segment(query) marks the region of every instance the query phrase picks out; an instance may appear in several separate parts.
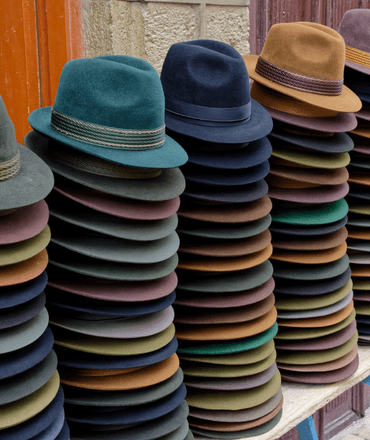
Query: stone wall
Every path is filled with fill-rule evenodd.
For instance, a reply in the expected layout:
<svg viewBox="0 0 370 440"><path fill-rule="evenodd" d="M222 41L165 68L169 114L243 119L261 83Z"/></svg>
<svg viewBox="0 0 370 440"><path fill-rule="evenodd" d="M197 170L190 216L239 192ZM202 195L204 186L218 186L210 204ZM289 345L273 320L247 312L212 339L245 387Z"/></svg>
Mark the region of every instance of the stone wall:
<svg viewBox="0 0 370 440"><path fill-rule="evenodd" d="M83 23L86 57L114 54L135 56L149 62L160 72L164 58L170 46L177 42L205 38L223 41L235 47L241 54L249 54L249 0L155 0L142 1L110 0L82 0Z"/></svg>

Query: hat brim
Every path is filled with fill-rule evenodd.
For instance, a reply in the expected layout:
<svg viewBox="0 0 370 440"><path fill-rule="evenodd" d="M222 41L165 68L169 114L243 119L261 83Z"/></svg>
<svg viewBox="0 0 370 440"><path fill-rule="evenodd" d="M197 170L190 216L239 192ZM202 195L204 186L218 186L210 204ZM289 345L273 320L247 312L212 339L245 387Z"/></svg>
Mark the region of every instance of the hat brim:
<svg viewBox="0 0 370 440"><path fill-rule="evenodd" d="M29 149L22 145L18 144L20 155L20 170L18 174L12 178L1 181L0 192L0 204L1 210L5 210L24 207L34 204L45 198L49 194L53 187L54 183L54 179L52 171L45 162Z"/></svg>
<svg viewBox="0 0 370 440"><path fill-rule="evenodd" d="M301 151L293 151L289 149L289 146L282 147L274 147L273 150L272 156L281 159L292 162L297 164L311 167L328 169L330 170L344 167L350 164L350 156L348 152L341 153L337 153L329 154L320 152L320 153L313 152L309 150Z"/></svg>
<svg viewBox="0 0 370 440"><path fill-rule="evenodd" d="M354 374L358 368L359 364L358 354L355 359L348 365L338 369L326 372L311 372L307 373L299 372L289 372L285 370L281 370L281 376L283 380L292 382L314 384L328 384L337 382L348 378Z"/></svg>
<svg viewBox="0 0 370 440"><path fill-rule="evenodd" d="M178 168L162 169L161 174L157 177L149 179L129 179L113 178L99 175L76 169L52 158L47 154L48 144L48 139L35 132L29 132L25 138L25 144L51 168L53 172L90 188L109 194L127 198L148 201L162 201L171 199L180 195L185 190L185 179L182 173Z"/></svg>
<svg viewBox="0 0 370 440"><path fill-rule="evenodd" d="M28 120L33 129L48 138L53 139L64 144L97 157L110 161L130 166L150 168L174 168L183 165L187 160L187 154L179 144L170 137L166 135L164 144L160 147L152 149L138 151L132 150L126 150L110 148L94 145L76 140L63 135L56 131L51 127L51 121L52 107L43 107L35 110L29 115Z"/></svg>
<svg viewBox="0 0 370 440"><path fill-rule="evenodd" d="M270 198L275 199L299 203L317 204L326 203L337 201L347 195L350 189L348 183L347 182L337 185L322 185L312 188L292 189L294 188L281 188L270 186L268 194Z"/></svg>
<svg viewBox="0 0 370 440"><path fill-rule="evenodd" d="M175 132L193 137L197 139L217 143L222 143L235 144L255 141L267 135L273 129L272 120L270 116L263 106L251 98L251 115L249 120L245 121L238 121L231 123L218 124L212 123L205 125L200 120L197 125L197 120L183 117L165 110L165 122L167 127L171 130Z"/></svg>
<svg viewBox="0 0 370 440"><path fill-rule="evenodd" d="M223 293L212 292L211 294L205 294L201 292L196 292L182 291L180 287L176 289L176 300L175 304L184 306L200 308L202 309L207 308L217 309L227 307L239 307L253 304L266 298L271 294L275 285L274 280L272 277L260 286L239 292L229 292L227 296Z"/></svg>
<svg viewBox="0 0 370 440"><path fill-rule="evenodd" d="M269 229L272 233L277 233L286 234L292 236L307 236L305 237L314 236L318 236L328 234L334 232L338 230L347 224L348 220L348 216L346 216L341 219L335 222L323 225L286 225L283 223L278 223L272 222Z"/></svg>
<svg viewBox="0 0 370 440"><path fill-rule="evenodd" d="M368 75L370 75L370 67L360 65L346 60L345 62L345 66L350 68Z"/></svg>
<svg viewBox="0 0 370 440"><path fill-rule="evenodd" d="M143 302L151 301L165 297L175 290L177 283L177 277L175 272L173 271L168 275L155 280L134 282L130 281L113 281L80 275L70 271L51 266L48 268L49 278L49 286L74 294L93 299L110 302L122 302L130 307L130 303L139 304Z"/></svg>
<svg viewBox="0 0 370 440"><path fill-rule="evenodd" d="M267 137L265 136L249 144L241 149L229 151L233 146L227 143L228 151L221 152L192 150L190 149L194 142L194 138L189 138L189 148L188 153L189 159L187 163L205 167L231 170L244 169L253 167L259 165L268 160L272 152L272 147ZM185 149L188 144L184 144Z"/></svg>
<svg viewBox="0 0 370 440"><path fill-rule="evenodd" d="M58 391L60 382L58 371L55 372L49 381L39 389L30 395L16 401L0 407L0 429L12 428L13 427L27 421L38 414L48 406L55 397Z"/></svg>
<svg viewBox="0 0 370 440"><path fill-rule="evenodd" d="M120 218L136 220L160 220L171 216L176 213L180 205L180 198L178 197L165 201L143 201L121 197L99 192L63 178L57 180L54 190L60 194L85 206L100 212Z"/></svg>
<svg viewBox="0 0 370 440"><path fill-rule="evenodd" d="M0 243L1 245L15 243L29 239L40 233L46 227L49 217L49 211L48 206L44 199L40 201L28 206L21 207L12 212L7 215L0 216L1 222Z"/></svg>
<svg viewBox="0 0 370 440"><path fill-rule="evenodd" d="M299 127L305 128L318 131L332 133L341 133L353 130L357 125L356 116L353 113L340 113L336 116L332 117L307 117L288 113L277 110L270 107L265 107L273 119ZM316 148L319 149L320 145Z"/></svg>
<svg viewBox="0 0 370 440"><path fill-rule="evenodd" d="M300 91L277 83L263 77L256 72L256 67L259 56L257 55L242 55L250 77L261 84L279 92L297 99L304 102L314 105L318 107L340 112L358 112L361 108L361 102L357 95L344 85L341 94L336 96L329 96Z"/></svg>
<svg viewBox="0 0 370 440"><path fill-rule="evenodd" d="M50 210L51 218L56 218L80 227L121 239L128 239L136 241L150 241L165 238L174 232L178 224L177 215L175 214L165 219L149 221L142 221L118 218L97 211L61 196L56 192L52 192L53 197L48 199L48 203Z"/></svg>
<svg viewBox="0 0 370 440"><path fill-rule="evenodd" d="M274 165L271 169L269 175L270 179L272 176L277 182L279 178L319 185L337 185L342 184L348 181L349 174L346 167L339 168L332 170L313 169L309 169L294 167L290 167ZM293 181L288 183L294 183ZM272 186L270 181L269 184Z"/></svg>
<svg viewBox="0 0 370 440"><path fill-rule="evenodd" d="M16 326L24 323L36 316L43 308L46 302L45 294L42 291L37 297L30 300L23 304L13 307L0 310L0 330Z"/></svg>
<svg viewBox="0 0 370 440"><path fill-rule="evenodd" d="M145 264L123 263L100 260L77 253L62 247L52 242L48 248L50 255L50 263L57 266L74 272L93 277L115 280L128 281L139 281L152 280L164 277L170 274L176 268L178 261L178 256L175 254L166 260L156 263Z"/></svg>

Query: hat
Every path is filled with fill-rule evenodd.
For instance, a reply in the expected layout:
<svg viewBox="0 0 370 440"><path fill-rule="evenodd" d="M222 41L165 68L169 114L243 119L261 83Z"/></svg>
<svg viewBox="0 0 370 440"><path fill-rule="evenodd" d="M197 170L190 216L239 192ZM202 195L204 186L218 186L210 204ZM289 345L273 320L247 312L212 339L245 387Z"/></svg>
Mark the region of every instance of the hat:
<svg viewBox="0 0 370 440"><path fill-rule="evenodd" d="M208 144L203 141L199 141L191 137L175 134L176 138L186 150L189 156L188 164L196 165L211 168L215 168L229 170L234 170L250 168L259 165L268 160L271 155L272 149L270 142L266 136L250 143L246 146L237 150L232 149L233 145L229 143L225 144L225 151L210 151L200 147Z"/></svg>
<svg viewBox="0 0 370 440"><path fill-rule="evenodd" d="M51 215L51 219L56 218L74 225L114 237L142 241L149 241L163 238L171 234L176 229L178 222L177 215L174 214L164 219L139 221L141 220L124 219L100 212L85 206L61 195L54 191L51 197L47 199Z"/></svg>
<svg viewBox="0 0 370 440"><path fill-rule="evenodd" d="M1 215L1 210L0 213L1 224L0 239L0 245L15 243L29 239L40 233L46 227L49 217L49 211L48 206L44 199L29 206L19 208L6 214Z"/></svg>
<svg viewBox="0 0 370 440"><path fill-rule="evenodd" d="M170 342L174 336L175 330L172 323L169 327L161 332L149 337L129 339L103 338L87 335L81 336L74 332L52 326L56 345L83 352L107 356L128 356L152 352L162 348Z"/></svg>
<svg viewBox="0 0 370 440"><path fill-rule="evenodd" d="M186 203L186 199L182 198L181 207L178 212L178 216L203 221L207 221L217 223L226 223L231 224L248 222L260 219L270 213L272 207L272 203L268 195L261 198L250 202L230 204L227 205L227 212L223 205L203 205L191 203L190 202Z"/></svg>
<svg viewBox="0 0 370 440"><path fill-rule="evenodd" d="M268 194L270 198L275 199L299 203L319 204L337 201L347 195L349 191L349 186L347 182L337 185L323 185L312 188L280 188L270 184L269 190Z"/></svg>
<svg viewBox="0 0 370 440"><path fill-rule="evenodd" d="M300 236L318 236L334 232L346 225L348 222L348 217L344 216L343 218L331 223L322 225L293 225L281 223L272 222L269 228L270 232L275 233L273 232L285 234L293 236L295 235Z"/></svg>
<svg viewBox="0 0 370 440"><path fill-rule="evenodd" d="M0 406L0 429L3 430L7 428L11 428L26 421L35 416L47 407L55 397L58 391L60 382L58 371L56 371L46 384L30 395L11 403Z"/></svg>
<svg viewBox="0 0 370 440"><path fill-rule="evenodd" d="M177 232L195 237L200 237L222 239L240 239L254 236L268 229L271 223L271 215L269 214L261 218L250 222L229 224L222 224L211 222L204 222L200 220L196 220L188 219L184 217L180 218L178 227L177 228Z"/></svg>
<svg viewBox="0 0 370 440"><path fill-rule="evenodd" d="M74 294L98 300L110 302L122 302L129 307L131 303L137 304L162 298L172 293L177 285L177 277L175 272L173 271L168 275L156 280L144 281L112 281L108 279L103 279L81 275L55 266L48 267L49 279L49 286Z"/></svg>
<svg viewBox="0 0 370 440"><path fill-rule="evenodd" d="M370 11L367 9L353 9L345 12L345 13L339 26L338 31L344 39L346 46L346 59L345 64L349 67L369 75L370 73L369 53L370 47Z"/></svg>
<svg viewBox="0 0 370 440"><path fill-rule="evenodd" d="M193 272L189 278L189 272L182 273L181 271L177 270L179 277L178 287L186 291L199 292L222 293L242 291L254 288L261 285L270 279L272 275L273 269L271 262L267 259L265 262L248 269L237 271L232 271L228 273L214 273L210 274Z"/></svg>
<svg viewBox="0 0 370 440"><path fill-rule="evenodd" d="M17 143L14 126L6 110L3 100L0 95L0 163L2 170L1 174L0 197L0 204L1 210L6 210L18 208L31 205L38 202L46 197L52 189L54 182L53 174L50 169L38 156L22 145Z"/></svg>
<svg viewBox="0 0 370 440"><path fill-rule="evenodd" d="M70 436L69 426L66 420L64 410L63 410L53 422L44 430L40 434L40 440L46 439L50 437L51 438L55 438L55 440L69 440Z"/></svg>
<svg viewBox="0 0 370 440"><path fill-rule="evenodd" d="M355 112L361 109L361 100L349 89L343 85L343 75L345 59L345 44L343 38L334 30L321 24L306 22L274 24L270 29L260 55L249 55L243 56L250 75L256 81L279 92L310 104L330 110L341 112Z"/></svg>
<svg viewBox="0 0 370 440"><path fill-rule="evenodd" d="M56 185L54 188L57 193L61 194L65 197L97 211L120 218L138 220L157 220L167 218L176 213L180 205L180 201L179 197L163 201L145 201L120 197L91 189L56 175ZM50 197L54 198L54 190Z"/></svg>
<svg viewBox="0 0 370 440"><path fill-rule="evenodd" d="M254 141L267 135L272 130L272 121L266 110L258 103L250 98L249 81L248 73L241 55L231 46L223 42L210 40L197 40L173 44L170 48L164 61L161 73L161 79L165 96L166 118L166 126L173 131L206 141L233 144Z"/></svg>
<svg viewBox="0 0 370 440"><path fill-rule="evenodd" d="M307 129L333 133L353 130L357 125L356 116L352 113L341 113L334 111L328 110L308 104L278 92L254 81L251 88L251 96L266 108L270 115L274 120L300 127Z"/></svg>
<svg viewBox="0 0 370 440"><path fill-rule="evenodd" d="M269 296L274 289L274 279L271 277L264 283L254 288L237 292L229 292L226 297L224 292L219 293L213 292L208 293L202 292L190 292L185 290L183 291L179 288L176 289L176 299L175 304L180 305L201 308L210 308L214 309L228 307L238 307L253 304L256 302L260 301Z"/></svg>
<svg viewBox="0 0 370 440"><path fill-rule="evenodd" d="M57 366L57 357L53 349L41 362L27 370L1 382L0 387L0 405L5 405L27 396L33 393L42 387L52 377L56 370Z"/></svg>
<svg viewBox="0 0 370 440"><path fill-rule="evenodd" d="M135 176L130 178L108 176L103 173L95 172L91 172L90 168L85 169L80 167L76 167L51 155L49 151L52 144L44 137L35 132L29 132L25 138L25 145L40 157L43 161L49 165L53 172L71 180L101 192L131 199L136 199L146 201L158 201L169 200L178 196L184 191L185 185L185 180L181 172L178 168L159 170L159 174L150 178L144 178L139 176ZM88 159L89 155L87 154L79 158L78 163L86 163ZM106 160L98 160L99 167L107 167ZM64 147L68 149L64 153L74 150L69 147Z"/></svg>
<svg viewBox="0 0 370 440"><path fill-rule="evenodd" d="M7 328L0 331L0 354L6 354L18 350L31 344L37 340L45 331L49 321L49 317L45 306L38 314L29 320L14 327Z"/></svg>
<svg viewBox="0 0 370 440"><path fill-rule="evenodd" d="M346 167L339 168L331 170L325 169L317 169L307 168L309 169L295 167L274 165L274 166L270 171L268 181L269 185L284 179L285 184L290 184L298 182L304 182L317 185L337 185L342 184L348 181L349 174Z"/></svg>
<svg viewBox="0 0 370 440"><path fill-rule="evenodd" d="M0 310L0 330L7 328L13 327L21 324L31 319L39 313L45 305L46 300L44 292L34 298L22 304L8 308Z"/></svg>
<svg viewBox="0 0 370 440"><path fill-rule="evenodd" d="M62 388L59 387L57 394L46 407L28 420L14 426L1 430L1 435L4 440L16 440L22 438L29 440L41 433L60 417L60 414L64 414L63 410L64 396Z"/></svg>
<svg viewBox="0 0 370 440"><path fill-rule="evenodd" d="M29 115L29 122L33 129L47 137L94 156L110 161L130 166L153 168L173 168L184 164L188 157L178 143L165 135L164 116L164 98L160 80L156 71L148 62L134 57L114 55L91 58L71 60L65 64L60 77L57 93L53 107L46 107L35 110Z"/></svg>
<svg viewBox="0 0 370 440"><path fill-rule="evenodd" d="M58 348L58 361L60 366L82 369L115 370L141 367L151 365L162 361L170 357L176 350L178 346L177 340L174 336L167 344L153 351L145 353L133 355L125 355L101 356L100 354L96 354L80 351L76 349L72 349L59 345Z"/></svg>
<svg viewBox="0 0 370 440"><path fill-rule="evenodd" d="M281 375L282 379L287 381L296 382L318 384L328 384L341 381L348 378L355 373L358 368L359 364L359 358L357 354L356 358L347 365L339 369L326 372L307 372L309 373L301 372L289 372L285 370L281 370Z"/></svg>
<svg viewBox="0 0 370 440"><path fill-rule="evenodd" d="M200 418L204 420L212 420L220 422L244 422L258 418L264 416L270 412L278 405L282 398L282 392L280 388L279 391L272 397L265 402L261 404L251 408L243 410L207 410L194 407L190 408L189 415L191 416Z"/></svg>
<svg viewBox="0 0 370 440"><path fill-rule="evenodd" d="M2 361L0 367L0 379L6 379L23 372L33 367L44 359L50 352L52 348L54 340L53 335L49 327L46 327L45 331L40 337L30 344L24 347L6 354L2 356Z"/></svg>
<svg viewBox="0 0 370 440"><path fill-rule="evenodd" d="M123 263L112 261L101 260L80 254L62 247L52 242L48 248L50 255L50 264L81 274L104 279L126 281L144 281L157 279L168 275L176 268L178 261L177 253L165 260L155 263L142 264L128 263Z"/></svg>

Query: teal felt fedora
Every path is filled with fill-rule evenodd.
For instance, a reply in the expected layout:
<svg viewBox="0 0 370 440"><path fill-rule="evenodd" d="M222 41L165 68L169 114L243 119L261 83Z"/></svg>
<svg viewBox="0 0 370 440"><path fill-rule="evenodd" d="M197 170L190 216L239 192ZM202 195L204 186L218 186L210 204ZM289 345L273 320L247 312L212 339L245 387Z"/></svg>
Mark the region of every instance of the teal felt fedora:
<svg viewBox="0 0 370 440"><path fill-rule="evenodd" d="M93 156L123 165L148 168L173 168L183 165L187 160L187 154L177 142L165 134L164 115L164 95L160 79L155 69L146 61L128 56L111 55L85 59L78 59L67 62L62 71L55 100L53 107L38 108L29 115L29 123L35 131L57 141Z"/></svg>

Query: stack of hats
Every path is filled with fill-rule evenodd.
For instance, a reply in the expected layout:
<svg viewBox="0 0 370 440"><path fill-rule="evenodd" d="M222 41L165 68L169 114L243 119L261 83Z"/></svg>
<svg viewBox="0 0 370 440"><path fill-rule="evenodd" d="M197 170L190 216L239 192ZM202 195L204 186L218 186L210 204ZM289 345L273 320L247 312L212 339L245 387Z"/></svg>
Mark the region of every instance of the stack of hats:
<svg viewBox="0 0 370 440"><path fill-rule="evenodd" d="M349 235L348 244L348 251L352 273L357 325L359 333L359 342L366 344L370 343L370 233L370 210L368 205L370 197L370 181L369 177L370 159L370 49L370 10L362 9L348 10L343 18L338 31L342 36L346 44L346 65L344 75L344 83L354 92L358 95L362 102L362 109L356 113L358 125L350 134L354 143L349 170L350 191L347 197L347 201L349 205L348 231Z"/></svg>
<svg viewBox="0 0 370 440"><path fill-rule="evenodd" d="M29 120L34 130L26 136L25 143L49 164L56 177L55 189L49 198L52 229L51 244L49 248L51 269L47 291L47 304L53 326L61 376L66 398L66 416L71 429L71 439L132 439L149 440L159 438L170 440L189 440L193 438L187 422L188 406L185 400L186 391L177 353L172 304L175 298L178 239L176 232L179 197L185 186L185 179L178 167L186 162L187 155L180 145L165 134L163 90L157 71L145 61L125 56L105 56L70 61L63 67L54 108L41 108L31 113Z"/></svg>
<svg viewBox="0 0 370 440"><path fill-rule="evenodd" d="M357 337L352 285L346 241L348 233L346 228L348 205L344 198L349 191L347 166L350 161L349 153L354 145L349 135L343 132L353 130L356 126L355 112L361 108L361 102L353 92L343 85L343 76L345 56L344 41L336 31L316 23L299 22L274 25L270 30L260 56L243 56L253 82L251 96L264 105L274 120L274 129L270 136L272 146L271 169L267 180L273 205L271 230L272 234L274 277L279 330L275 342L277 350L277 362L283 379L302 383L331 383L349 377L358 368Z"/></svg>
<svg viewBox="0 0 370 440"><path fill-rule="evenodd" d="M265 136L272 130L272 121L266 110L250 97L248 73L241 55L229 45L218 41L200 40L174 44L166 55L161 74L166 106L166 124L168 131L185 149L190 159L182 169L186 179L186 189L181 198L178 230L180 237L179 262L177 273L179 277L175 307L176 335L179 341L178 351L187 389L187 401L190 407L189 424L197 438L242 438L262 434L277 424L282 414L281 378L276 366L276 355L273 339L277 331L273 292L272 265L268 260L272 251L270 234L268 230L271 220L270 211L272 206L264 177L268 174L271 145Z"/></svg>
<svg viewBox="0 0 370 440"><path fill-rule="evenodd" d="M0 97L0 251L0 438L4 440L26 440L36 438L42 440L69 440L69 430L63 408L64 398L57 369L57 359L53 347L54 338L49 325L49 317L45 307L45 295L44 291L47 281L46 268L48 261L48 254L45 249L50 240L50 229L48 225L49 213L48 206L44 199L52 189L54 180L51 170L40 158L22 145L17 143L14 126Z"/></svg>

